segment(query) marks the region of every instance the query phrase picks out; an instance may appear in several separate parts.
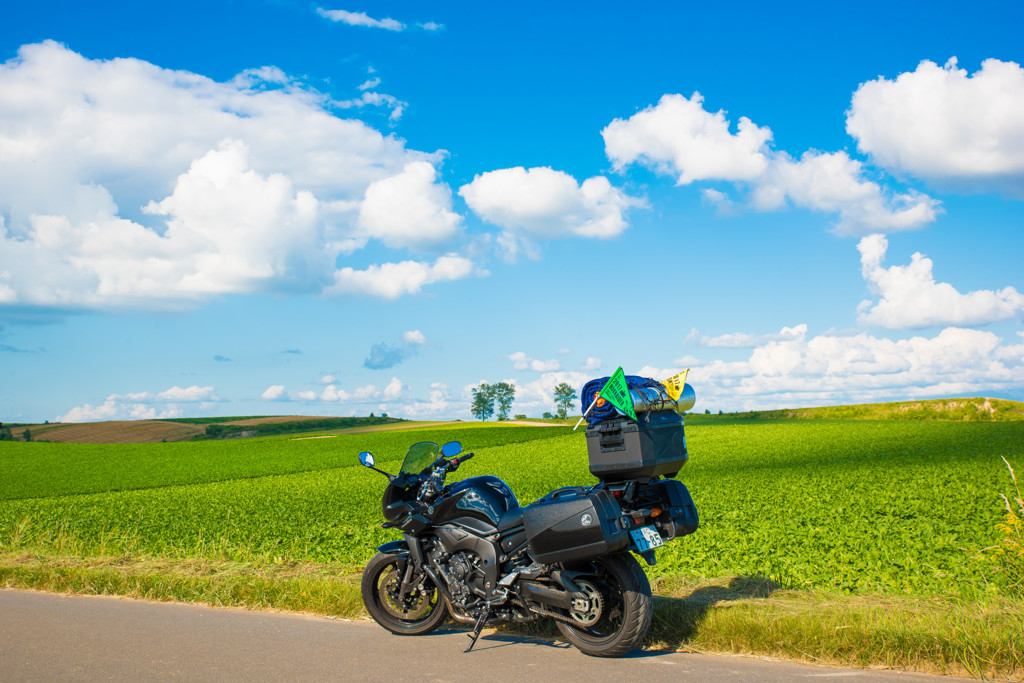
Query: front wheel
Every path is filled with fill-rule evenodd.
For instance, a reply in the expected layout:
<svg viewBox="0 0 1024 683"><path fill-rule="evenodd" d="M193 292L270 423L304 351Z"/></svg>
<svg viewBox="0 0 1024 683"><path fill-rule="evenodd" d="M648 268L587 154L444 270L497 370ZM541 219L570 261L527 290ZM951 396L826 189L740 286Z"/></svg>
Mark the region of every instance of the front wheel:
<svg viewBox="0 0 1024 683"><path fill-rule="evenodd" d="M393 633L400 635L423 635L436 629L448 615L445 601L429 577L424 576L422 583L402 597L401 590L402 577L399 567L404 565L397 556L378 552L365 567L361 582L361 592L365 607L376 622Z"/></svg>
<svg viewBox="0 0 1024 683"><path fill-rule="evenodd" d="M595 589L600 595L601 605L598 611L572 612L573 618L582 623L578 626L559 621L555 623L563 636L578 649L588 655L602 657L619 657L640 646L650 625L653 613L653 602L649 583L637 560L628 552L599 558L591 562L584 569L594 572L594 576L576 580L586 592Z"/></svg>

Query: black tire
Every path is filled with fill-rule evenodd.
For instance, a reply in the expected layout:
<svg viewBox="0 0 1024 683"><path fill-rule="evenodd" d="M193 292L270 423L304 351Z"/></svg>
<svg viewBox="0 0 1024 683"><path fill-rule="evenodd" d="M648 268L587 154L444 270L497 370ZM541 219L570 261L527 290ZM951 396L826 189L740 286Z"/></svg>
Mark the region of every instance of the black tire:
<svg viewBox="0 0 1024 683"><path fill-rule="evenodd" d="M588 564L597 574L593 577L594 585L600 592L604 602L599 619L589 627L575 626L560 621L556 622L558 629L569 642L585 654L600 657L619 657L642 645L653 615L653 602L649 583L637 560L630 554L624 553L599 558Z"/></svg>
<svg viewBox="0 0 1024 683"><path fill-rule="evenodd" d="M445 600L429 578L425 576L422 591L414 590L403 600L398 593L401 582L398 566L404 563L396 556L378 552L369 562L362 573L361 591L364 604L373 619L384 628L398 635L423 635L436 629L444 620L448 613Z"/></svg>

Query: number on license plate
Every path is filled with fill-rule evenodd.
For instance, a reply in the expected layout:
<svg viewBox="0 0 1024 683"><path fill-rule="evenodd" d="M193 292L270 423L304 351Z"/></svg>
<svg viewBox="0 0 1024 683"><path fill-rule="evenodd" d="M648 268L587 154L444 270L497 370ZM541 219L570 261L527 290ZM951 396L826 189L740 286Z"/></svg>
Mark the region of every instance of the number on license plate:
<svg viewBox="0 0 1024 683"><path fill-rule="evenodd" d="M633 540L638 552L642 552L662 546L664 542L654 526L649 525L636 529L630 531Z"/></svg>

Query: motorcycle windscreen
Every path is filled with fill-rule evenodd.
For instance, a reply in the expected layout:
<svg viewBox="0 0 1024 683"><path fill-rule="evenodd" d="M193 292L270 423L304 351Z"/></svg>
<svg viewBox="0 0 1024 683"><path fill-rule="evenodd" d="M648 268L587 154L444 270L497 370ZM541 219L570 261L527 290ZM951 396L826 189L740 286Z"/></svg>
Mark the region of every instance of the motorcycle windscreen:
<svg viewBox="0 0 1024 683"><path fill-rule="evenodd" d="M440 450L439 446L435 443L431 442L419 442L411 446L403 462L400 472L403 474L421 474L435 462L439 456Z"/></svg>

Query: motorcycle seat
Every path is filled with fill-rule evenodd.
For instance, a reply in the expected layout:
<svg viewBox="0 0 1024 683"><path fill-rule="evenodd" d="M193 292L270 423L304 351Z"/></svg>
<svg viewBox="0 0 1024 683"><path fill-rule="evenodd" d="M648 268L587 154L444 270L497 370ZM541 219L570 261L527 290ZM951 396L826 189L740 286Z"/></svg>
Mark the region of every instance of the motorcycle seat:
<svg viewBox="0 0 1024 683"><path fill-rule="evenodd" d="M498 528L499 532L504 532L523 525L523 508L520 507L516 507L505 512L499 521Z"/></svg>

